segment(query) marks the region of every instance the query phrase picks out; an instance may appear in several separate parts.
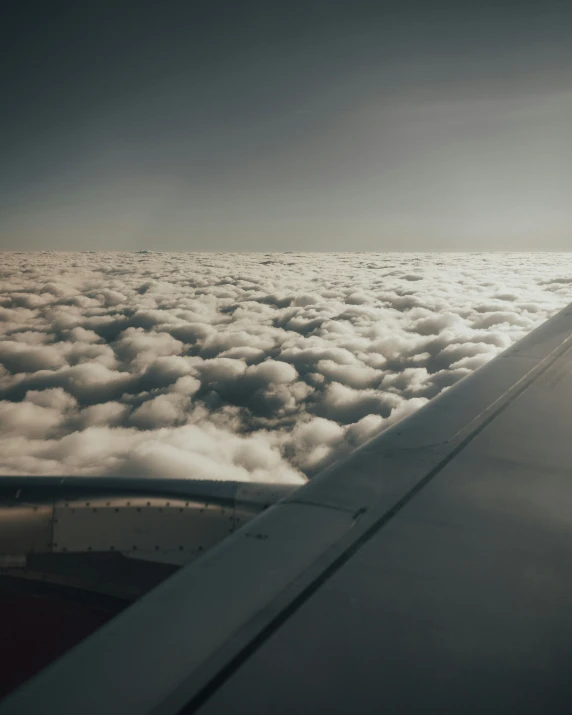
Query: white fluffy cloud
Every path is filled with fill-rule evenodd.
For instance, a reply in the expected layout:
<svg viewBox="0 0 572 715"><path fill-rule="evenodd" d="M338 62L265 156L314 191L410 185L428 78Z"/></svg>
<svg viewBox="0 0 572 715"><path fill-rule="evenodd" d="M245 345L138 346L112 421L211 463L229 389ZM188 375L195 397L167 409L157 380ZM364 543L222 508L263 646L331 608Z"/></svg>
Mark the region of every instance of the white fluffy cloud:
<svg viewBox="0 0 572 715"><path fill-rule="evenodd" d="M570 257L564 254L176 254L146 253L7 253L0 274L0 472L6 474L125 475L300 482L423 404L513 343L572 300Z"/></svg>

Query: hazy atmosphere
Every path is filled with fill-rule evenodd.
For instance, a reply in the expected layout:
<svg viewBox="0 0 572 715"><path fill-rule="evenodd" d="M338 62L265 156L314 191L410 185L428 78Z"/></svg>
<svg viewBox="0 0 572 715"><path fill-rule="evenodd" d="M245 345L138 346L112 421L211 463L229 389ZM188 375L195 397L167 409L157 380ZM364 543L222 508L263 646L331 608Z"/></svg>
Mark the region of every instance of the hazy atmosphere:
<svg viewBox="0 0 572 715"><path fill-rule="evenodd" d="M151 476L300 482L476 369L572 300L571 254L265 254L71 253L5 253L0 296L0 472L7 474L50 474Z"/></svg>
<svg viewBox="0 0 572 715"><path fill-rule="evenodd" d="M0 235L3 249L284 251L289 250L569 250L572 214L569 193L572 177L572 4L564 1L388 2L381 0L221 0L217 2L100 0L92 3L64 1L8 3L0 30L2 103L0 142L3 168L0 189Z"/></svg>
<svg viewBox="0 0 572 715"><path fill-rule="evenodd" d="M521 251L569 251L572 234L572 5L564 2L396 3L368 0L102 2L88 3L11 3L1 28L3 110L0 119L0 245L2 249L0 377L1 470L7 474L121 474L299 482L424 403L513 343L572 299L569 254Z"/></svg>

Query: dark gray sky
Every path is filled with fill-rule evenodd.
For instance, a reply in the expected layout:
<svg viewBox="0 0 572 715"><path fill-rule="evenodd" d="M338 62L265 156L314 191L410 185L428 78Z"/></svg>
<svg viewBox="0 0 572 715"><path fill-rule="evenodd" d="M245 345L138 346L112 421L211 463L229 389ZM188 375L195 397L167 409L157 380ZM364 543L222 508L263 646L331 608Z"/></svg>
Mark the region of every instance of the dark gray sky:
<svg viewBox="0 0 572 715"><path fill-rule="evenodd" d="M568 0L464 2L336 0L161 0L33 1L5 3L1 23L0 238L3 249L310 250L406 250L569 249L572 245L572 6Z"/></svg>

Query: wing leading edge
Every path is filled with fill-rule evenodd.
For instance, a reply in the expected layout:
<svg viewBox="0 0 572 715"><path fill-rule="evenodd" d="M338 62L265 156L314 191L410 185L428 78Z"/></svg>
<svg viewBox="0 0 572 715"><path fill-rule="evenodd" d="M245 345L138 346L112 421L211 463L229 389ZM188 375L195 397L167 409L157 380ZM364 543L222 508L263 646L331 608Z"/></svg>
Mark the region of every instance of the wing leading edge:
<svg viewBox="0 0 572 715"><path fill-rule="evenodd" d="M572 397L572 309L571 305L521 341L410 417L376 438L250 522L197 561L178 572L4 701L0 713L192 713L218 714L237 710L254 713L329 712L508 712L568 712L572 689L568 675L572 652L572 443L570 425Z"/></svg>

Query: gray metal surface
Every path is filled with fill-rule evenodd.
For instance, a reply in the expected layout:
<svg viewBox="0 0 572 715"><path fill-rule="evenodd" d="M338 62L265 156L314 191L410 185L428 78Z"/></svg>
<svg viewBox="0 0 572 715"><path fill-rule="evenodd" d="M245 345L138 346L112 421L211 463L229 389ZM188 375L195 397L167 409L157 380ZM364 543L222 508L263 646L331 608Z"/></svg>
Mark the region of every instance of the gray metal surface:
<svg viewBox="0 0 572 715"><path fill-rule="evenodd" d="M297 485L249 484L183 480L169 480L166 485L157 480L136 480L101 478L79 478L77 485L72 478L0 478L0 568L25 567L26 554L40 553L119 552L140 560L160 561L180 565L185 564L223 539L269 506L292 492Z"/></svg>
<svg viewBox="0 0 572 715"><path fill-rule="evenodd" d="M10 502L15 501L36 502L44 500L58 500L63 501L76 498L97 497L112 495L119 496L144 496L151 495L156 498L175 498L231 505L237 503L259 503L272 504L288 495L298 486L290 484L260 483L248 483L232 481L194 480L190 474L188 479L147 478L125 477L44 477L30 476L26 477L0 476L0 502Z"/></svg>
<svg viewBox="0 0 572 715"><path fill-rule="evenodd" d="M168 553L172 551L176 562L184 563L190 560L191 556L209 548L234 530L237 524L234 507L177 499L166 500L150 497L112 498L78 499L58 503L54 508L53 552L118 551L135 555L148 554L152 561L154 552Z"/></svg>
<svg viewBox="0 0 572 715"><path fill-rule="evenodd" d="M80 478L76 484L73 478L9 478L0 478L0 578L58 585L134 600L155 586L181 566L189 563L272 504L293 491L295 485L225 483L209 481L168 480L166 485L159 480L137 480L105 478Z"/></svg>
<svg viewBox="0 0 572 715"><path fill-rule="evenodd" d="M571 359L572 311L569 307L520 343L416 413L245 526L194 563L173 576L3 703L0 713L152 713L199 712L212 715L237 711L257 713L326 712L569 713L572 683L568 676L572 653L572 382Z"/></svg>
<svg viewBox="0 0 572 715"><path fill-rule="evenodd" d="M40 552L50 550L52 541L53 515L52 505L47 504L9 503L0 505L0 555L8 557L24 555L30 552Z"/></svg>

